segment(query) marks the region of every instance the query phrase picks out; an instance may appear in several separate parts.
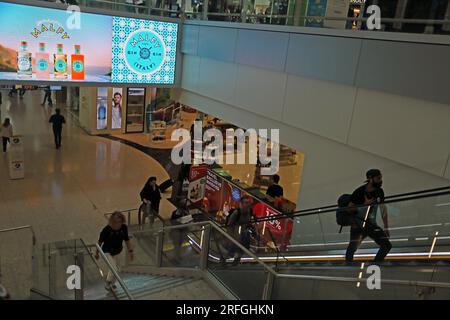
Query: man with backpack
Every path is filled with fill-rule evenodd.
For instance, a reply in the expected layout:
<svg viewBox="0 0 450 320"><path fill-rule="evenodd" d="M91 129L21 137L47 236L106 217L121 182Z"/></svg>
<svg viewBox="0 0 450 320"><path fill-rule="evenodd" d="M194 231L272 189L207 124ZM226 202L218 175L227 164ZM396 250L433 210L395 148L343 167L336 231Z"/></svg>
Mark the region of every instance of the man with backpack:
<svg viewBox="0 0 450 320"><path fill-rule="evenodd" d="M364 238L369 237L375 241L380 247L380 248L374 259L374 262L382 262L393 246L389 240L388 221L387 209L384 203L384 192L382 188L382 175L379 169L370 169L366 174L367 179L365 184L358 188L350 195L344 195L339 198L338 204L340 208L337 212L337 222L342 226L351 225L350 236L350 241L346 253L346 262L352 262L354 255ZM378 226L376 220L378 209L380 209L385 230Z"/></svg>
<svg viewBox="0 0 450 320"><path fill-rule="evenodd" d="M240 206L231 213L227 219L226 225L227 225L229 234L233 236L237 240L246 248L249 249L250 248L250 244L252 228L251 223L252 216L251 203L251 198L244 196L241 199ZM242 250L232 244L229 251L230 255L234 255L233 267L239 264L242 256Z"/></svg>

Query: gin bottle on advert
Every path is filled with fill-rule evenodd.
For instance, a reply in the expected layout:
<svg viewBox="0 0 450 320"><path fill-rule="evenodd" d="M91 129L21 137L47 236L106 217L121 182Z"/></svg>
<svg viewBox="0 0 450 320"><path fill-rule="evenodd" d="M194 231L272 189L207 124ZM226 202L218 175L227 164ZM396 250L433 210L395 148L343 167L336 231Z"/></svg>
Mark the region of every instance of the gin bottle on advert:
<svg viewBox="0 0 450 320"><path fill-rule="evenodd" d="M63 51L63 44L57 44L57 51L54 55L54 75L55 79L67 79L68 75L67 55Z"/></svg>
<svg viewBox="0 0 450 320"><path fill-rule="evenodd" d="M20 47L19 51L17 53L17 74L19 78L31 78L32 76L32 56L31 52L28 51L28 44L26 41L22 41Z"/></svg>
<svg viewBox="0 0 450 320"><path fill-rule="evenodd" d="M75 54L71 54L71 70L72 80L84 80L85 76L84 59L84 55L81 54L81 49L80 45L75 45Z"/></svg>
<svg viewBox="0 0 450 320"><path fill-rule="evenodd" d="M49 53L46 52L45 43L39 43L39 50L36 54L36 78L39 79L49 79L50 77L50 68L49 57Z"/></svg>
<svg viewBox="0 0 450 320"><path fill-rule="evenodd" d="M100 102L98 107L98 111L97 128L99 130L106 129L107 127L107 122L106 113L107 111L105 106Z"/></svg>

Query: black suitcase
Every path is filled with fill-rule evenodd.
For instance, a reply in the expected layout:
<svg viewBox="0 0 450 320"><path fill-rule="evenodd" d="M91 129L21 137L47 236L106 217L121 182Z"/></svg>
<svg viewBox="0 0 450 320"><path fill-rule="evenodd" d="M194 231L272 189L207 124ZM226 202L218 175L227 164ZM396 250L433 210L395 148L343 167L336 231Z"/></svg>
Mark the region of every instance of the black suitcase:
<svg viewBox="0 0 450 320"><path fill-rule="evenodd" d="M163 193L173 185L173 180L171 179L169 179L165 181L159 186L160 191Z"/></svg>

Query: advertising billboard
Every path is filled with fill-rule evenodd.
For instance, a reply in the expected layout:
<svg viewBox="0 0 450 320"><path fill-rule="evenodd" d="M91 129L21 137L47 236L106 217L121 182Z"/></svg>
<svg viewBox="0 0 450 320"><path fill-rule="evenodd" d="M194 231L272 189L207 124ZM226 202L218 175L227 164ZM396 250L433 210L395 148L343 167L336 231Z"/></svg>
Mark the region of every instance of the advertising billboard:
<svg viewBox="0 0 450 320"><path fill-rule="evenodd" d="M222 177L209 169L206 174L205 193L204 197L207 201L204 203L206 211L214 216L215 220L221 223L225 223L227 217L232 210L238 208L242 197L246 196L250 197L252 204L252 213L255 218L266 218L281 215L280 211L269 205L261 199L251 196L248 189L243 189L238 185ZM291 236L293 227L293 223L292 219L281 219L264 222L260 222L255 225L260 243L266 247L270 243L276 243L280 250L285 250L290 243Z"/></svg>
<svg viewBox="0 0 450 320"><path fill-rule="evenodd" d="M122 113L123 107L122 109L123 101L123 89L121 88L113 88L113 92L112 90L113 95L111 109L111 128L114 129L121 129L122 127Z"/></svg>
<svg viewBox="0 0 450 320"><path fill-rule="evenodd" d="M0 2L0 81L26 81L91 83L150 84L170 85L175 83L175 70L178 28L177 23L112 16L83 12L79 13L79 25L75 27L68 23L68 12L61 9L45 8L28 5L5 2Z"/></svg>
<svg viewBox="0 0 450 320"><path fill-rule="evenodd" d="M108 92L108 88L104 88L100 87L97 90L97 130L103 130L107 129L107 106Z"/></svg>

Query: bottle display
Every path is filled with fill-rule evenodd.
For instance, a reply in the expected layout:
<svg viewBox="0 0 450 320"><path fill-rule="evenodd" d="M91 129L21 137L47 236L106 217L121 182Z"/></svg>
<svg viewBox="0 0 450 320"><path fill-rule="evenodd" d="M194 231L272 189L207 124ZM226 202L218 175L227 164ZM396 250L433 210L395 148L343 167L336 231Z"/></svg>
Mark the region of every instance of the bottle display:
<svg viewBox="0 0 450 320"><path fill-rule="evenodd" d="M63 48L63 44L57 44L57 50L55 54L54 55L54 75L55 79L67 79L68 75L68 73L67 54L65 54Z"/></svg>
<svg viewBox="0 0 450 320"><path fill-rule="evenodd" d="M35 56L36 62L36 71L35 69L37 79L49 79L50 77L50 68L49 53L46 52L45 43L39 43L39 49Z"/></svg>
<svg viewBox="0 0 450 320"><path fill-rule="evenodd" d="M79 45L74 45L75 53L71 55L71 74L72 80L84 80L85 76L85 71L84 56L81 52L81 46Z"/></svg>
<svg viewBox="0 0 450 320"><path fill-rule="evenodd" d="M97 125L98 125L97 129L102 130L102 129L106 129L107 125L106 120L107 122L106 113L106 107L102 104L100 104L98 108L98 121Z"/></svg>
<svg viewBox="0 0 450 320"><path fill-rule="evenodd" d="M22 41L19 49L17 53L17 74L19 78L31 78L32 76L32 55L30 51L28 51L28 44L26 41Z"/></svg>

